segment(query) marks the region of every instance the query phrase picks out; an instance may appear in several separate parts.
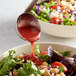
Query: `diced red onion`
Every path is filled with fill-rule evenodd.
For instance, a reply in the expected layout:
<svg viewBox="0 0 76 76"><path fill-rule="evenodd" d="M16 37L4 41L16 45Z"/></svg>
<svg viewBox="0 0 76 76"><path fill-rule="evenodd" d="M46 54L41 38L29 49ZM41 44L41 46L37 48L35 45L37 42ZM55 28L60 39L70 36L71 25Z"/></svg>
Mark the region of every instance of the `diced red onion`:
<svg viewBox="0 0 76 76"><path fill-rule="evenodd" d="M54 75L55 76L58 74L55 72Z"/></svg>
<svg viewBox="0 0 76 76"><path fill-rule="evenodd" d="M66 18L65 14L64 16L63 14L63 18Z"/></svg>
<svg viewBox="0 0 76 76"><path fill-rule="evenodd" d="M76 63L76 59L74 59L75 64Z"/></svg>
<svg viewBox="0 0 76 76"><path fill-rule="evenodd" d="M13 74L10 70L9 75L9 76L13 76Z"/></svg>
<svg viewBox="0 0 76 76"><path fill-rule="evenodd" d="M62 12L63 12L62 8L61 11Z"/></svg>
<svg viewBox="0 0 76 76"><path fill-rule="evenodd" d="M40 13L39 6L37 5L35 6L37 10L37 14L39 15Z"/></svg>
<svg viewBox="0 0 76 76"><path fill-rule="evenodd" d="M61 18L59 22L61 25L62 21Z"/></svg>

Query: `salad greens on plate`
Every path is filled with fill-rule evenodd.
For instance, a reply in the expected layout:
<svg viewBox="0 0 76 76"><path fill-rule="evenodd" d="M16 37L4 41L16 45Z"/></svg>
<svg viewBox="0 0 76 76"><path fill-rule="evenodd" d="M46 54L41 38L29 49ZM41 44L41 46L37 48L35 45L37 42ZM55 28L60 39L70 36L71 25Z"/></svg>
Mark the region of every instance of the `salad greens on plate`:
<svg viewBox="0 0 76 76"><path fill-rule="evenodd" d="M68 26L75 26L76 24L76 1L68 2L67 2L63 0L59 2L59 0L56 1L52 0L47 1L45 0L45 1L37 3L33 8L30 13L34 15L37 19L42 20L42 21L51 23L56 24Z"/></svg>
<svg viewBox="0 0 76 76"><path fill-rule="evenodd" d="M1 60L0 63L0 76L75 76L76 74L76 62L75 55L73 56L70 55L71 51L65 51L61 53L57 52L56 50L54 51L51 46L48 47L48 51L40 51L39 48L39 44L35 47L34 52L32 57L32 55L28 53L27 55L27 53L21 54L18 56L13 55L16 53L14 50L9 51L9 55Z"/></svg>

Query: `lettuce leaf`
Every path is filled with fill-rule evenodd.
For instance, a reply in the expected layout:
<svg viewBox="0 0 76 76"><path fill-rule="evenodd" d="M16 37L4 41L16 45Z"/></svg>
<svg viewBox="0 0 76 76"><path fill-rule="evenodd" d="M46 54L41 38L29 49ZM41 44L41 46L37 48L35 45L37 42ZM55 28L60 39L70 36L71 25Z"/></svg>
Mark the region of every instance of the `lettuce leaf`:
<svg viewBox="0 0 76 76"><path fill-rule="evenodd" d="M9 50L9 55L6 57L2 59L4 60L0 61L0 74L1 76L8 75L10 70L12 70L16 65L16 61L19 61L17 59L13 57L15 53L14 49L13 51L12 49L10 52Z"/></svg>
<svg viewBox="0 0 76 76"><path fill-rule="evenodd" d="M49 62L50 60L50 56L42 54L38 56L40 57L39 58L44 60L45 62Z"/></svg>
<svg viewBox="0 0 76 76"><path fill-rule="evenodd" d="M63 22L60 24L62 25L66 25L67 26L71 25L71 26L75 25L75 22L71 22L68 18L63 19Z"/></svg>
<svg viewBox="0 0 76 76"><path fill-rule="evenodd" d="M20 76L31 76L29 75L34 74L36 76L38 74L41 76L42 74L39 68L36 70L31 66L35 66L33 62L29 60L28 59L27 63L23 64L24 65L17 70L17 71L19 75Z"/></svg>
<svg viewBox="0 0 76 76"><path fill-rule="evenodd" d="M45 1L44 5L46 6L46 9L53 5L54 5L58 2L57 1L53 1L49 3L46 3Z"/></svg>

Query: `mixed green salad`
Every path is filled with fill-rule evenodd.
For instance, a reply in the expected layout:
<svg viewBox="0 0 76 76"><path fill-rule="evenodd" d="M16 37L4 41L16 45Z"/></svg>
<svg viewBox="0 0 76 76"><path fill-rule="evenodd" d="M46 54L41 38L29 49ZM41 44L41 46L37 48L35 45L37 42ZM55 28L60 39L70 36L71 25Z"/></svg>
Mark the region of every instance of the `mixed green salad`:
<svg viewBox="0 0 76 76"><path fill-rule="evenodd" d="M33 14L36 18L45 22L49 22L50 23L62 25L71 26L75 26L76 24L76 1L71 0L71 2L67 2L63 0L59 2L58 0L56 1L53 0L49 1L45 0L44 2L40 2L34 6L32 10L31 9L31 14Z"/></svg>
<svg viewBox="0 0 76 76"><path fill-rule="evenodd" d="M0 63L0 76L76 76L76 58L75 60L76 55L72 56L70 56L70 51L67 51L60 53L54 50L53 50L51 46L48 47L48 51L43 51L42 53L39 49L39 44L38 44L35 49L33 55L25 53L23 53L18 56L14 56L15 52L14 50L9 51L9 55L1 60Z"/></svg>

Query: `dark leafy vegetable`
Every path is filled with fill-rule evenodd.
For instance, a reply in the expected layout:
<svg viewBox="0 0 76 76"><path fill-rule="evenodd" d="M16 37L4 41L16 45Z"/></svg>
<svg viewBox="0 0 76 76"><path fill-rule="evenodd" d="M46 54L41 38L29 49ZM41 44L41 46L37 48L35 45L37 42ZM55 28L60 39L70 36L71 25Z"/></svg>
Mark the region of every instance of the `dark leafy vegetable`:
<svg viewBox="0 0 76 76"><path fill-rule="evenodd" d="M50 56L42 54L38 56L40 57L39 58L44 60L45 62L49 62L50 58Z"/></svg>
<svg viewBox="0 0 76 76"><path fill-rule="evenodd" d="M48 54L51 58L52 61L60 61L58 62L62 61L62 60L64 57L58 54L54 51L53 50L51 46L49 46L48 49Z"/></svg>
<svg viewBox="0 0 76 76"><path fill-rule="evenodd" d="M69 57L70 56L70 52L72 51L64 51L66 52L62 52L61 55L65 57Z"/></svg>
<svg viewBox="0 0 76 76"><path fill-rule="evenodd" d="M73 71L73 74L76 73L76 62L75 64L74 59L69 60L71 59L69 57L67 58L62 56L58 54L54 51L53 50L51 46L49 46L48 51L48 55L50 56L52 61L57 61L62 62L66 67L67 65L68 70L70 70L70 75Z"/></svg>

